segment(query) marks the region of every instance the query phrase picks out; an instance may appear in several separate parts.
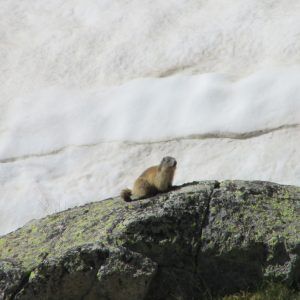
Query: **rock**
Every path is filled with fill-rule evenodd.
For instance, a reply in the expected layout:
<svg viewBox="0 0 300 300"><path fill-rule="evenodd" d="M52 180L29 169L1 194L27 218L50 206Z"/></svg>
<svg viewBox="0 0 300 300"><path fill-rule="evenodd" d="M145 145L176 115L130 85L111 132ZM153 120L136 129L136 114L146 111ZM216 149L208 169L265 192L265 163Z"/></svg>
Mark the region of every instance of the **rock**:
<svg viewBox="0 0 300 300"><path fill-rule="evenodd" d="M118 299L122 300L197 299L201 297L228 294L244 290L254 290L266 282L279 281L290 287L300 289L300 188L265 182L226 181L222 182L209 181L192 183L175 188L170 192L146 199L127 203L118 198L114 198L89 204L52 215L40 220L35 220L14 232L0 238L0 299L56 299Z"/></svg>
<svg viewBox="0 0 300 300"><path fill-rule="evenodd" d="M16 293L21 285L25 282L27 277L23 270L10 261L4 259L4 260L0 261L0 299L7 298L8 294L9 295L11 299Z"/></svg>
<svg viewBox="0 0 300 300"><path fill-rule="evenodd" d="M35 268L30 274L26 286L16 295L15 299L103 299L125 300L128 299L138 300L144 298L149 284L156 271L157 265L149 259L124 248L109 249L97 244L80 246L67 251L62 257L46 259Z"/></svg>

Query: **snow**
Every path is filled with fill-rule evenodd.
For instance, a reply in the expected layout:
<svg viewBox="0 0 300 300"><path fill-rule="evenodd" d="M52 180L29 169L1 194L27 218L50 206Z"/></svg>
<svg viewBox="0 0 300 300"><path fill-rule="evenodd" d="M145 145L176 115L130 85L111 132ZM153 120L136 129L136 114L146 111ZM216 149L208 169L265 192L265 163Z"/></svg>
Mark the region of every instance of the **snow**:
<svg viewBox="0 0 300 300"><path fill-rule="evenodd" d="M300 18L300 3L296 1L225 1L174 1L103 1L90 0L84 2L71 0L33 1L2 0L0 4L0 195L0 235L13 230L30 220L77 205L117 195L122 188L131 187L134 180L146 167L158 163L165 154L175 156L178 162L175 184L196 180L225 179L269 180L281 183L300 185L299 145L300 137Z"/></svg>
<svg viewBox="0 0 300 300"><path fill-rule="evenodd" d="M137 142L160 141L191 136L224 133L230 134L276 128L285 125L300 124L300 67L270 72L259 72L245 79L235 82L231 82L223 76L214 74L205 74L190 76L177 75L165 78L154 78L138 79L117 87L110 88L100 91L70 91L54 88L40 91L31 96L16 99L6 117L6 127L2 138L3 142L0 146L1 161L11 160L16 157L50 152L59 150L69 145L87 145L97 143L101 141L132 141Z"/></svg>
<svg viewBox="0 0 300 300"><path fill-rule="evenodd" d="M0 81L4 86L0 89L8 99L19 95L53 85L63 86L69 88L91 88L122 83L134 78L164 76L183 71L187 73L221 73L240 78L262 69L300 64L300 2L296 0L285 1L281 0L217 0L213 1L203 0L184 1L180 0L162 1L158 0L124 1L89 0L85 1L65 0L52 0L46 2L42 0L1 0L0 5L0 36L1 40L0 55Z"/></svg>

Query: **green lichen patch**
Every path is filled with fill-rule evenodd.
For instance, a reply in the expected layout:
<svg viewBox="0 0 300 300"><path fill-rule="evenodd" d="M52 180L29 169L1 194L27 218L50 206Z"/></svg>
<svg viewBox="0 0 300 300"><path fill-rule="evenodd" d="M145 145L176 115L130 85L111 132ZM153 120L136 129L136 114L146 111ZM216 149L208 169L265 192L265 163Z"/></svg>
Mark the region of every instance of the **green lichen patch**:
<svg viewBox="0 0 300 300"><path fill-rule="evenodd" d="M25 269L30 269L39 264L43 259L60 255L70 248L84 244L95 242L100 240L104 243L108 243L108 233L112 228L114 223L121 222L125 213L124 206L125 204L118 199L104 201L99 203L94 203L62 212L30 223L30 224L2 238L2 244L6 244L0 248L0 258L5 259L10 258L20 262ZM115 230L113 234L118 234Z"/></svg>
<svg viewBox="0 0 300 300"><path fill-rule="evenodd" d="M272 183L262 182L226 181L221 183L220 189L215 190L210 203L210 212L208 225L203 229L202 252L208 253L212 264L223 259L228 261L227 268L247 269L250 262L253 266L257 265L256 278L256 284L260 284L264 279L281 281L293 285L297 284L300 272L293 261L299 257L300 235L300 187L286 186ZM255 280L249 274L247 286ZM230 263L232 253L238 253Z"/></svg>

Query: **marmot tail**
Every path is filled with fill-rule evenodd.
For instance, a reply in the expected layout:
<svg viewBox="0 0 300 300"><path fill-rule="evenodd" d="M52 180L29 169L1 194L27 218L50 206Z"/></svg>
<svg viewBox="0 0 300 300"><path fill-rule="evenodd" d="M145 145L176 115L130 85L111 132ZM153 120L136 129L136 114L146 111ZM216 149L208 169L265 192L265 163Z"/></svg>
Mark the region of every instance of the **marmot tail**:
<svg viewBox="0 0 300 300"><path fill-rule="evenodd" d="M125 189L121 191L121 199L122 197L124 201L128 202L132 201L131 197L132 193L130 189Z"/></svg>

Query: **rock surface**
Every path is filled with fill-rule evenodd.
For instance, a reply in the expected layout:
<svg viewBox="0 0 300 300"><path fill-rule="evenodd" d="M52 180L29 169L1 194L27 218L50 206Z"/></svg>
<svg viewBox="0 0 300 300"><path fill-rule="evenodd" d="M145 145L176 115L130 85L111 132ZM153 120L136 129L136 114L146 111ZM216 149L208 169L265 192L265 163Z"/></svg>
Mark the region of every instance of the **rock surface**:
<svg viewBox="0 0 300 300"><path fill-rule="evenodd" d="M225 181L220 183L215 181L190 183L176 188L171 192L147 199L128 203L116 198L89 204L52 215L40 220L35 220L18 230L0 238L0 299L113 299L123 300L196 299L232 293L242 290L254 290L262 284L270 280L279 281L295 289L300 289L300 188L265 182Z"/></svg>

